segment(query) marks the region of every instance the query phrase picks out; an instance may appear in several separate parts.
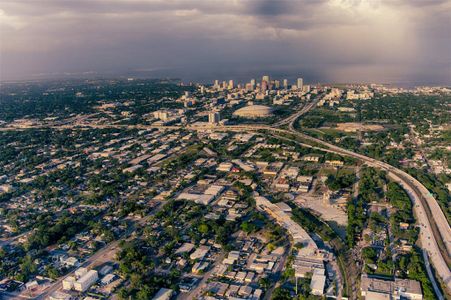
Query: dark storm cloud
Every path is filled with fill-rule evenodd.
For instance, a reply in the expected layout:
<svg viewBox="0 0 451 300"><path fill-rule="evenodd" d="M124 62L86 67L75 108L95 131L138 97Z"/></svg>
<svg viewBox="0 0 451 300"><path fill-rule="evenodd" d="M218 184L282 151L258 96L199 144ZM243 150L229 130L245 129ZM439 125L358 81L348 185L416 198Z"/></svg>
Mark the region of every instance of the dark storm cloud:
<svg viewBox="0 0 451 300"><path fill-rule="evenodd" d="M267 16L275 16L293 13L293 9L296 3L292 1L288 0L262 0L260 1L250 1L250 10L258 15Z"/></svg>
<svg viewBox="0 0 451 300"><path fill-rule="evenodd" d="M30 78L33 74L96 71L100 73L124 73L151 69L155 76L179 75L188 80L235 77L240 78L265 72L290 76L301 74L309 80L338 81L355 81L428 80L450 82L451 44L449 34L451 24L448 12L451 8L450 1L440 0L243 0L76 0L44 0L38 1L0 0L0 75L2 79L19 78Z"/></svg>

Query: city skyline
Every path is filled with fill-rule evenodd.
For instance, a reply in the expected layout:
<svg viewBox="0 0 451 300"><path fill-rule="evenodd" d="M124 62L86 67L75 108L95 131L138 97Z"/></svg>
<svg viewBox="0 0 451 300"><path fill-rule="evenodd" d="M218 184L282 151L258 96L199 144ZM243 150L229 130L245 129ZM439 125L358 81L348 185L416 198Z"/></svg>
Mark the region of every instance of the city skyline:
<svg viewBox="0 0 451 300"><path fill-rule="evenodd" d="M1 44L0 49L0 80L10 80L95 76L177 77L187 81L210 82L212 78L226 78L238 82L265 74L294 81L301 73L306 83L321 82L367 82L405 84L450 84L451 43L448 34L451 22L447 13L451 7L451 2L446 0L426 1L363 1L340 0L320 1L187 1L116 1L110 0L88 1L45 1L24 3L20 1L5 0L0 11Z"/></svg>

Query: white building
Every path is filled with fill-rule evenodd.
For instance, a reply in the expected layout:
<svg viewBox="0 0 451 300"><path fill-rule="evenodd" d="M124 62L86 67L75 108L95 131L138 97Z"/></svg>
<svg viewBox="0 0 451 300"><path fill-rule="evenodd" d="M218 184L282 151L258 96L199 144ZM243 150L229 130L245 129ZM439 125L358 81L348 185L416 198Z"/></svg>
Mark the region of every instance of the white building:
<svg viewBox="0 0 451 300"><path fill-rule="evenodd" d="M233 166L233 164L228 162L222 162L224 163L220 163L217 168L217 171L225 172L229 172Z"/></svg>
<svg viewBox="0 0 451 300"><path fill-rule="evenodd" d="M288 80L287 79L283 79L283 85L284 89L287 89L288 87Z"/></svg>
<svg viewBox="0 0 451 300"><path fill-rule="evenodd" d="M303 80L302 78L298 78L297 81L297 88L300 90L304 89L303 88Z"/></svg>
<svg viewBox="0 0 451 300"><path fill-rule="evenodd" d="M272 203L264 197L260 196L255 197L257 209L262 210L266 212L272 217L276 220L279 225L286 229L291 236L294 242L294 244L299 243L303 245L305 251L313 252L317 249L317 245L304 229L297 223L291 219L290 215L286 213L277 205Z"/></svg>
<svg viewBox="0 0 451 300"><path fill-rule="evenodd" d="M324 293L324 289L326 280L326 276L320 272L318 272L322 270L324 274L324 269L315 269L313 276L312 275L310 286L311 290L311 294L319 296L322 296Z"/></svg>
<svg viewBox="0 0 451 300"><path fill-rule="evenodd" d="M85 268L80 268L76 270L75 273L76 278L80 278L81 277L87 273L87 269Z"/></svg>
<svg viewBox="0 0 451 300"><path fill-rule="evenodd" d="M85 291L91 286L98 280L98 272L95 270L90 270L80 278L74 283L74 288L76 291L83 292Z"/></svg>
<svg viewBox="0 0 451 300"><path fill-rule="evenodd" d="M116 275L114 274L108 274L101 279L101 283L102 285L106 285L114 281L116 277Z"/></svg>
<svg viewBox="0 0 451 300"><path fill-rule="evenodd" d="M63 278L62 284L63 286L63 290L69 290L73 289L74 285L74 284L76 280L73 276L69 276L64 279Z"/></svg>
<svg viewBox="0 0 451 300"><path fill-rule="evenodd" d="M396 279L394 281L368 277L365 273L361 278L361 294L363 298L368 300L377 299L391 299L398 300L402 299L419 300L423 299L422 291L420 282L414 280L394 278Z"/></svg>

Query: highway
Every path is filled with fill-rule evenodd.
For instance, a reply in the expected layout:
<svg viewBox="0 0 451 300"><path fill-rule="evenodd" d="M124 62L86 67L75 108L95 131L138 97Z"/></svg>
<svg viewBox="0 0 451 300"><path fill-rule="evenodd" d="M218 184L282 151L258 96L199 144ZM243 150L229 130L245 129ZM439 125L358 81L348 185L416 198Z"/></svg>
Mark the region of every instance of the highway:
<svg viewBox="0 0 451 300"><path fill-rule="evenodd" d="M402 187L403 187L413 202L414 213L420 227L420 239L423 250L432 257L433 264L437 272L436 273L443 281L446 285L448 290L450 290L450 272L445 259L448 259L446 252L442 255L436 239L432 227L429 223L429 219L422 199L422 195L413 186L413 189L407 180L397 176L394 172L387 171L388 176ZM425 264L428 276L431 282L438 299L444 299L436 281L428 261ZM330 151L330 149L324 149L324 151L345 155L335 151ZM376 164L372 165L367 163L367 165L382 169L379 165ZM321 149L317 147L311 147L314 148Z"/></svg>
<svg viewBox="0 0 451 300"><path fill-rule="evenodd" d="M432 271L430 264L428 255L426 250L423 250L422 252L425 265L428 275L428 277L432 278L434 277ZM443 300L445 299L441 293L441 292L435 280L432 281L433 288L439 300Z"/></svg>
<svg viewBox="0 0 451 300"><path fill-rule="evenodd" d="M420 239L423 250L427 252L438 275L442 280L450 293L451 291L451 273L449 267L451 251L451 229L447 219L440 207L438 203L428 190L420 182L404 171L394 167L384 162L347 150L313 137L300 133L295 133L301 137L322 145L338 154L344 155L359 159L368 165L380 169L385 170L390 178L397 183L407 192L413 203L413 210L420 227ZM428 274L438 298L443 298L433 275L432 274L428 260L426 263ZM289 126L289 133L296 132L294 125L298 118L290 119ZM441 248L439 244L445 244ZM434 225L436 230L432 230Z"/></svg>
<svg viewBox="0 0 451 300"><path fill-rule="evenodd" d="M172 130L182 129L196 131L202 131L206 130L217 131L249 132L264 131L274 135L291 136L302 139L304 141L312 142L316 145L310 145L305 142L300 144L304 146L320 150L354 158L359 160L370 166L386 171L389 177L406 190L413 203L414 213L420 227L420 238L421 246L427 253L438 276L446 286L449 292L451 292L451 274L448 264L450 262L451 250L451 228L443 212L435 199L426 188L417 180L402 170L394 167L386 163L349 150L344 149L324 141L299 132L294 128L294 124L298 118L315 107L318 99L315 99L300 110L287 118L275 124L275 126L261 125L226 125L220 126L216 125L196 126L189 125L185 126L164 126L142 125L111 125L85 124L78 126L71 125L55 126L31 126L20 128L8 127L0 128L0 131L7 131L33 129L65 129L114 128L147 130L151 129ZM278 126L288 125L288 129L283 129ZM431 277L434 287L435 279Z"/></svg>
<svg viewBox="0 0 451 300"><path fill-rule="evenodd" d="M450 262L451 244L451 229L445 216L438 203L428 190L417 180L407 173L384 162L347 150L324 141L299 132L295 130L294 124L298 117L312 109L314 105L295 114L296 117L291 116L284 120L288 120L288 130L262 125L254 125L222 126L212 127L211 130L256 131L262 130L285 135L293 135L305 140L310 141L325 147L311 146L313 148L324 151L355 158L370 166L386 171L388 176L402 187L407 192L413 203L413 210L420 227L420 238L421 246L428 254L436 271L437 276L440 277L449 292L451 292L451 273L447 263ZM438 298L443 297L438 289L434 288ZM430 276L433 286L436 287L435 278ZM278 124L286 125L287 122L280 121ZM429 269L428 274L432 274Z"/></svg>
<svg viewBox="0 0 451 300"><path fill-rule="evenodd" d="M297 119L308 112L316 106L317 104L321 99L320 97L316 97L313 101L310 102L302 108L297 112L282 120L274 125L274 127L280 127L284 125L288 125L292 126Z"/></svg>
<svg viewBox="0 0 451 300"><path fill-rule="evenodd" d="M451 273L448 264L450 257L451 229L443 212L437 202L427 189L419 182L407 173L388 164L360 154L344 149L321 140L295 131L291 123L288 130L286 130L265 126L252 126L254 130L263 130L284 135L294 135L304 140L311 141L326 147L311 146L314 148L324 151L355 158L365 163L370 166L386 171L389 177L405 189L413 203L413 209L420 228L420 237L421 247L426 250L435 269L438 277L440 277L449 292L451 292ZM246 126L241 128L241 130L252 130L251 126ZM435 280L432 276L430 281L434 282ZM439 244L445 245L440 249ZM235 131L240 129L235 127ZM437 230L433 230L434 226Z"/></svg>

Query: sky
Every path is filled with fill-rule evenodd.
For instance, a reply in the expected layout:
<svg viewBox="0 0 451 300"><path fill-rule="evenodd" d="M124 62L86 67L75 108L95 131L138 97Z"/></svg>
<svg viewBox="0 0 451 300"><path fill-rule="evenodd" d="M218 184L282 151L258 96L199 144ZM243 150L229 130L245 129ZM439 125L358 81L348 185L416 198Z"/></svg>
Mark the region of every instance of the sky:
<svg viewBox="0 0 451 300"><path fill-rule="evenodd" d="M380 83L451 84L451 0L62 0L0 0L0 80L35 79L50 77L112 75L159 77L177 77L187 81L205 81L233 79L244 80L266 74L282 78L303 77L306 82L371 82Z"/></svg>

